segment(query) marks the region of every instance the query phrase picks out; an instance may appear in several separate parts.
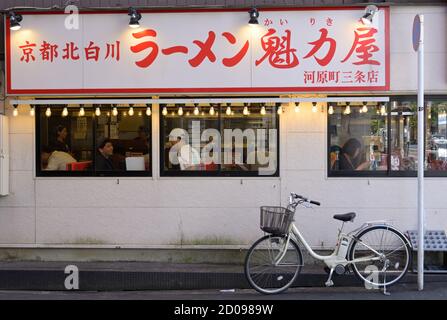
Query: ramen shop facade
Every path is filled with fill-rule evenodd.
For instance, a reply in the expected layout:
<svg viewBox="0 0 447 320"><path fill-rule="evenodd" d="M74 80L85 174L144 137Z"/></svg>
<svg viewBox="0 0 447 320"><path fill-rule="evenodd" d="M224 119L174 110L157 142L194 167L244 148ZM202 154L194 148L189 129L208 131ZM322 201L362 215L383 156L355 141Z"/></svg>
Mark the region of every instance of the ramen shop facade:
<svg viewBox="0 0 447 320"><path fill-rule="evenodd" d="M65 250L69 258L72 248L101 249L198 248L235 249L247 246L262 234L259 228L259 207L263 205L286 205L290 191L321 201L322 207L297 210L296 222L315 249L333 248L338 223L332 219L332 214L356 211L356 226L365 221L387 219L403 230L415 229L417 222L417 89L417 57L411 42L412 23L415 14L424 14L426 23L426 77L425 152L427 229L444 229L447 225L445 195L447 172L447 87L446 42L447 6L380 6L370 25L360 21L365 7L281 8L260 8L258 25L248 25L248 9L140 10L142 17L138 28L130 28L127 11L81 11L77 27L70 23L63 12L22 12L21 30L11 30L10 19L5 19L5 102L1 118L3 157L1 161L0 242L3 250L54 248ZM117 253L112 259L124 258Z"/></svg>

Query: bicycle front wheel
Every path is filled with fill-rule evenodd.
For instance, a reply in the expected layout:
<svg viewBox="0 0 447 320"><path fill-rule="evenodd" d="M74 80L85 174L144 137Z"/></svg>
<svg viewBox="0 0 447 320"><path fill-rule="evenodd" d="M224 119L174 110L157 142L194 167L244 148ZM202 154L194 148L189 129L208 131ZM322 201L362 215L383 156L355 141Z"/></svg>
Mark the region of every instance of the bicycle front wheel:
<svg viewBox="0 0 447 320"><path fill-rule="evenodd" d="M406 237L396 230L388 226L381 225L379 226L373 226L361 232L357 237L351 248L349 256L355 273L366 285L378 287L389 286L398 282L407 272L412 259L411 245Z"/></svg>
<svg viewBox="0 0 447 320"><path fill-rule="evenodd" d="M246 257L244 269L247 280L254 289L263 294L276 294L284 291L292 285L296 279L300 271L303 264L302 259L302 255L299 247L296 242L291 238L287 244L287 237L268 235L257 240L249 250Z"/></svg>

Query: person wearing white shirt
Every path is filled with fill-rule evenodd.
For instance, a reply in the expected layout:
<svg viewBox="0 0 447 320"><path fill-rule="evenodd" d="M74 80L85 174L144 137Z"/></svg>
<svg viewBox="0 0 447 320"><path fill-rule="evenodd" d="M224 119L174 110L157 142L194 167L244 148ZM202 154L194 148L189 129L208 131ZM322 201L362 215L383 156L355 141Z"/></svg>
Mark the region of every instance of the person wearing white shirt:
<svg viewBox="0 0 447 320"><path fill-rule="evenodd" d="M50 171L67 171L66 165L69 163L77 162L77 160L75 159L68 153L60 151L52 151L47 147L43 147L41 156L42 164L42 169Z"/></svg>

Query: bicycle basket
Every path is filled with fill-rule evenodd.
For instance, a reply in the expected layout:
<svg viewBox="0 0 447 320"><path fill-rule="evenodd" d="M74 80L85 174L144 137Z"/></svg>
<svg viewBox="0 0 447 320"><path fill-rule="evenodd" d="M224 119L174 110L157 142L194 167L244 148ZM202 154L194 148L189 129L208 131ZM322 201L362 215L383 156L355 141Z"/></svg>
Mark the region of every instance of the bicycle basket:
<svg viewBox="0 0 447 320"><path fill-rule="evenodd" d="M294 212L288 209L283 207L267 206L262 206L260 210L260 227L264 232L276 235L283 235L288 233L290 225L293 220Z"/></svg>

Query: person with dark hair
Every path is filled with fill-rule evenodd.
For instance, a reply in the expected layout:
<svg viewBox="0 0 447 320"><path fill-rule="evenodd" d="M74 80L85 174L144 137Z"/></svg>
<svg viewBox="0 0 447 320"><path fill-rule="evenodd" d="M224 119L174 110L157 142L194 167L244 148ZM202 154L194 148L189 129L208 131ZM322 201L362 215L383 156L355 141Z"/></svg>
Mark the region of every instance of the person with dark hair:
<svg viewBox="0 0 447 320"><path fill-rule="evenodd" d="M41 146L41 165L42 170L55 171L63 171L67 170L67 164L77 162L77 160L72 157L69 153L61 151L55 150L53 148L46 146Z"/></svg>
<svg viewBox="0 0 447 320"><path fill-rule="evenodd" d="M143 126L139 126L137 134L139 135L133 140L141 140L145 142L147 142L149 137L149 129L147 127Z"/></svg>
<svg viewBox="0 0 447 320"><path fill-rule="evenodd" d="M66 142L67 134L68 136L68 131L66 127L62 125L58 125L56 128L55 132L55 136L56 140L54 142L50 147L54 149L52 150L60 151L68 153L70 153L70 150Z"/></svg>
<svg viewBox="0 0 447 320"><path fill-rule="evenodd" d="M139 135L133 140L139 144L138 148L142 150L140 151L144 154L148 154L149 152L149 130L147 127L143 126L139 126L137 134Z"/></svg>
<svg viewBox="0 0 447 320"><path fill-rule="evenodd" d="M361 144L358 140L354 138L349 138L341 149L339 160L339 170L365 170L369 168L370 162L366 161L360 164L359 163L361 160L360 154L361 150Z"/></svg>
<svg viewBox="0 0 447 320"><path fill-rule="evenodd" d="M111 158L113 155L113 145L111 140L107 138L102 141L98 147L97 151L96 162L96 170L101 171L114 171L115 167Z"/></svg>

